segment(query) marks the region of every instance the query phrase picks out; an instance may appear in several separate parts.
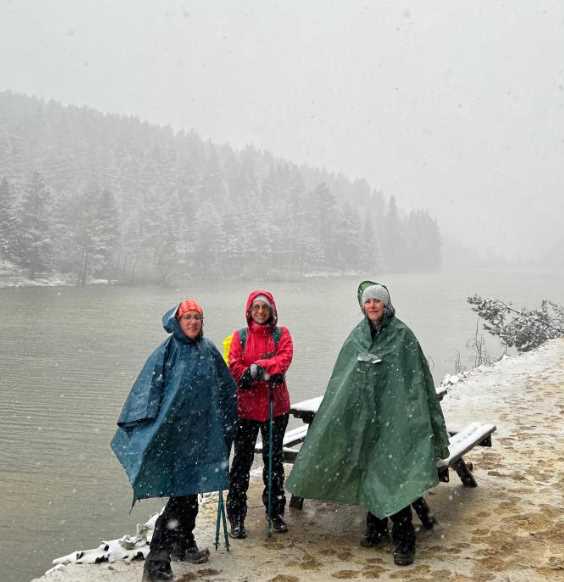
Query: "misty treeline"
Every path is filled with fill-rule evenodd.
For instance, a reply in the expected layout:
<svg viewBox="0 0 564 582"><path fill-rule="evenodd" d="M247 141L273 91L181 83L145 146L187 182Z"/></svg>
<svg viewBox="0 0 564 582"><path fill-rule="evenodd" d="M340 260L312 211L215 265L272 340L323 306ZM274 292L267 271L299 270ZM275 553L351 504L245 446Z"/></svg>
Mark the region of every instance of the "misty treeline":
<svg viewBox="0 0 564 582"><path fill-rule="evenodd" d="M226 145L215 145L191 132L173 132L170 128L151 125L129 117L102 114L87 108L68 107L6 92L0 94L0 258L26 271L31 278L56 272L66 274L82 285L96 277L131 283L146 281L170 282L184 277L277 277L325 272L338 273L421 270L430 272L441 265L441 241L438 226L425 210L402 212L393 197L387 198L362 180L350 181L341 176L284 161L250 147L239 152Z"/></svg>

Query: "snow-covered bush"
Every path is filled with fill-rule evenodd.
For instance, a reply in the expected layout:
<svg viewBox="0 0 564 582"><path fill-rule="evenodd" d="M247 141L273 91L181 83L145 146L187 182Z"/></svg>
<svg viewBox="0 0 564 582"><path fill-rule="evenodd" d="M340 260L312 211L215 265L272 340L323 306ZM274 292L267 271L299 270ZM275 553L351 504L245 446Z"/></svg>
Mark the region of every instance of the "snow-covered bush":
<svg viewBox="0 0 564 582"><path fill-rule="evenodd" d="M484 329L493 335L499 337L507 347L514 347L521 352L525 352L537 347L549 339L564 336L564 308L549 300L542 300L540 308L531 310L523 308L519 310L497 299L489 298L482 298L476 294L466 299L473 309L484 321L483 325Z"/></svg>

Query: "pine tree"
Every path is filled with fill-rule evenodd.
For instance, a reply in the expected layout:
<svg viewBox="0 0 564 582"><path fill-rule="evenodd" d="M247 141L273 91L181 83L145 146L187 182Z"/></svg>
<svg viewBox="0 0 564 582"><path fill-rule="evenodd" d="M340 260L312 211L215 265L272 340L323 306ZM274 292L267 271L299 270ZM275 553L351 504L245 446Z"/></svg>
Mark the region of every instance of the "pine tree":
<svg viewBox="0 0 564 582"><path fill-rule="evenodd" d="M68 249L67 254L69 261L68 267L76 274L79 285L85 285L100 268L100 262L98 234L99 225L97 219L97 209L100 197L99 186L94 182L85 189L80 196L74 197L68 207L67 221L72 247Z"/></svg>
<svg viewBox="0 0 564 582"><path fill-rule="evenodd" d="M120 236L119 218L113 195L107 189L101 192L96 182L91 182L80 195L63 195L59 199L55 209L52 229L57 252L55 266L63 272L75 274L78 284L85 285L94 277L104 277L108 278L112 275L117 255Z"/></svg>
<svg viewBox="0 0 564 582"><path fill-rule="evenodd" d="M337 223L337 209L336 198L329 188L326 183L320 183L312 192L310 198L310 203L312 206L312 217L311 228L315 228L316 232L323 255L322 263L319 267L329 268L333 266L333 258L337 256L339 244L334 235Z"/></svg>
<svg viewBox="0 0 564 582"><path fill-rule="evenodd" d="M168 205L161 199L159 190L152 188L143 195L143 201L141 209L139 234L140 236L140 245L136 252L140 260L138 266L145 278L154 279L159 270L159 265L164 259L162 248L163 242L169 233L166 232L169 222L167 218L167 211Z"/></svg>
<svg viewBox="0 0 564 582"><path fill-rule="evenodd" d="M96 232L100 262L95 274L108 278L111 277L114 271L116 257L119 250L120 236L120 219L115 198L111 191L104 189L99 197L96 212L96 219L97 225Z"/></svg>
<svg viewBox="0 0 564 582"><path fill-rule="evenodd" d="M169 285L173 282L174 278L182 274L181 262L178 247L178 241L175 233L177 224L173 215L168 215L165 219L163 226L162 234L154 253L154 260L159 282Z"/></svg>
<svg viewBox="0 0 564 582"><path fill-rule="evenodd" d="M5 177L0 184L0 257L8 260L15 264L19 264L21 260L21 254L18 243L18 222L16 212L15 192Z"/></svg>
<svg viewBox="0 0 564 582"><path fill-rule="evenodd" d="M476 294L466 298L472 309L484 320L483 328L491 334L498 337L508 347L514 347L520 352L529 351L541 345L549 339L564 337L564 307L546 299L542 300L540 308L530 310L525 308L518 309L498 299L490 298L483 298Z"/></svg>
<svg viewBox="0 0 564 582"><path fill-rule="evenodd" d="M342 272L351 271L355 270L360 267L360 221L358 216L348 201L337 211L335 230L333 234L335 253L333 257L333 266Z"/></svg>
<svg viewBox="0 0 564 582"><path fill-rule="evenodd" d="M51 270L53 259L53 247L51 235L51 213L52 195L43 178L38 172L34 172L26 190L24 194L20 211L20 235L22 254L22 266L28 269L31 278L46 274Z"/></svg>

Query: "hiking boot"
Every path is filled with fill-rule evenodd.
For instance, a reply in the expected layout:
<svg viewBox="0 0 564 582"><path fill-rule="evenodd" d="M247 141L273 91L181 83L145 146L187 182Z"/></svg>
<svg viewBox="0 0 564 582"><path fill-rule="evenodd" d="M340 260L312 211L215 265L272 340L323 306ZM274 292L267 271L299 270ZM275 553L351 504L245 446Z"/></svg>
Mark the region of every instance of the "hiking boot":
<svg viewBox="0 0 564 582"><path fill-rule="evenodd" d="M420 518L423 528L427 530L432 530L437 523L438 525L438 522L434 515L430 514L424 517L422 515Z"/></svg>
<svg viewBox="0 0 564 582"><path fill-rule="evenodd" d="M231 528L230 529L230 536L237 539L243 539L247 537L247 532L245 528L244 521L244 517L240 516L235 516L229 518Z"/></svg>
<svg viewBox="0 0 564 582"><path fill-rule="evenodd" d="M272 522L272 528L275 533L284 533L288 532L288 528L281 514L277 514L272 516L271 520Z"/></svg>
<svg viewBox="0 0 564 582"><path fill-rule="evenodd" d="M387 542L389 538L388 522L388 518L379 518L375 515L369 512L368 511L366 518L366 525L365 532L361 539L360 546L368 548L381 546Z"/></svg>
<svg viewBox="0 0 564 582"><path fill-rule="evenodd" d="M198 564L207 562L210 554L209 549L205 548L203 550L199 550L195 541L192 536L192 539L188 539L182 538L174 542L172 547L170 556L173 561L178 561Z"/></svg>
<svg viewBox="0 0 564 582"><path fill-rule="evenodd" d="M430 530L434 528L437 523L437 521L433 514L432 514L429 506L423 497L417 499L412 503L412 507L415 511L419 518L424 529Z"/></svg>
<svg viewBox="0 0 564 582"><path fill-rule="evenodd" d="M407 566L413 563L415 556L415 542L400 542L395 546L393 554L394 559L394 563L399 566Z"/></svg>
<svg viewBox="0 0 564 582"><path fill-rule="evenodd" d="M195 564L201 564L207 562L209 558L210 553L208 547L201 550L197 547L195 542L191 546L186 549L183 561L188 562Z"/></svg>
<svg viewBox="0 0 564 582"><path fill-rule="evenodd" d="M166 580L172 580L174 576L171 567L169 554L164 551L160 552L150 552L145 561L143 573L142 582L160 582Z"/></svg>
<svg viewBox="0 0 564 582"><path fill-rule="evenodd" d="M360 541L360 545L363 547L368 548L378 547L386 544L389 538L389 533L387 528L381 531L375 531L371 529L367 528L366 532L365 532Z"/></svg>

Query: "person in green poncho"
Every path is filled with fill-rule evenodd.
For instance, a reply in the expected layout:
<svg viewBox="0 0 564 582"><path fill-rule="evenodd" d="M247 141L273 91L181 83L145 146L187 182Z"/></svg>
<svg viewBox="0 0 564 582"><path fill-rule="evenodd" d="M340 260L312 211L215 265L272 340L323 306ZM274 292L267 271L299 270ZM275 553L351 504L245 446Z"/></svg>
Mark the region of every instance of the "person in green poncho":
<svg viewBox="0 0 564 582"><path fill-rule="evenodd" d="M365 546L378 546L388 538L388 517L392 523L392 538L394 546L394 560L397 565L413 564L415 553L415 533L410 505L438 483L436 460L448 457L448 434L427 361L413 332L396 317L388 289L384 285L365 280L359 287L357 296L364 318L350 333L340 352L323 399L287 482L287 489L296 496L364 506L368 509L366 532L361 543Z"/></svg>

